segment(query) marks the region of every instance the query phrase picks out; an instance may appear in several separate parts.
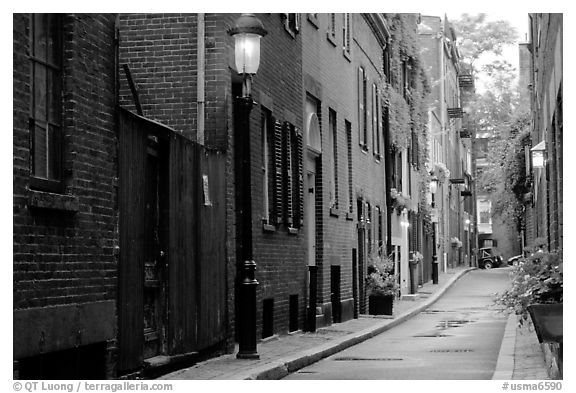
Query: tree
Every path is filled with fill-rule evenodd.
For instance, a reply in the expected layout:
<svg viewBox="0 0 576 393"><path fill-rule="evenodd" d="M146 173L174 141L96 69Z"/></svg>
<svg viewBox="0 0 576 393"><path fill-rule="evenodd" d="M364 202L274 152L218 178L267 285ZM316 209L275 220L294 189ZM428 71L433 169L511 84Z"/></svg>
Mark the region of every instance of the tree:
<svg viewBox="0 0 576 393"><path fill-rule="evenodd" d="M515 43L518 35L517 30L506 21L488 21L485 14L481 13L476 15L471 15L464 12L459 19L452 22L458 34L457 45L462 59L465 63L469 64L474 75L477 71L475 68L477 60L484 54L491 53L498 56L501 55L504 47Z"/></svg>
<svg viewBox="0 0 576 393"><path fill-rule="evenodd" d="M457 33L457 46L464 63L463 68L467 69L476 78L482 77L486 82L486 90L482 93L468 93L466 112L477 127L478 132L476 142L477 146L486 146L486 161L477 174L477 190L489 194L493 209L492 214L495 221L505 222L512 231L520 231L523 205L522 200L526 176L522 173L525 141L523 131L527 124L527 112L520 104L520 96L514 84L516 73L514 67L500 56L504 47L515 43L517 36L515 28L505 21L488 21L485 14L472 15L464 13L460 19L453 22ZM490 53L496 57L492 62L479 66L479 60L485 53Z"/></svg>

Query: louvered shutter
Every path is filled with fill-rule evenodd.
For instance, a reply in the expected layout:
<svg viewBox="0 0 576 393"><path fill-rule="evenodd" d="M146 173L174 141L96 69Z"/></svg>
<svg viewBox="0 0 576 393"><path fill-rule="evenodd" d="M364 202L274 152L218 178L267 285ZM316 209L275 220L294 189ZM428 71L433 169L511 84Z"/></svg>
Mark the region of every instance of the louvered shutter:
<svg viewBox="0 0 576 393"><path fill-rule="evenodd" d="M274 142L275 118L271 116L267 124L267 155L268 153L267 162L267 171L266 171L268 179L268 216L269 221L268 224L274 224L276 220L275 193L275 167L276 167L274 159L275 155Z"/></svg>
<svg viewBox="0 0 576 393"><path fill-rule="evenodd" d="M371 105L372 109L372 138L373 150L373 154L376 154L378 150L377 147L378 139L377 141L378 124L377 115L378 117L377 102L377 92L376 85L372 83L372 101Z"/></svg>
<svg viewBox="0 0 576 393"><path fill-rule="evenodd" d="M383 141L384 135L383 136L382 111L382 103L380 97L379 91L377 89L377 96L376 94L377 102L377 125L378 123L377 136L378 144L377 149L378 157L381 158L382 156L382 149L381 145Z"/></svg>
<svg viewBox="0 0 576 393"><path fill-rule="evenodd" d="M304 196L303 181L303 135L302 131L296 128L295 131L296 140L297 178L297 218L295 223L298 227L302 227L303 225L304 206L303 205Z"/></svg>
<svg viewBox="0 0 576 393"><path fill-rule="evenodd" d="M283 221L283 200L282 196L283 192L283 183L282 179L283 175L282 166L282 123L275 121L274 126L274 141L273 143L274 151L274 211L276 220L276 224L280 225Z"/></svg>
<svg viewBox="0 0 576 393"><path fill-rule="evenodd" d="M364 71L361 66L358 70L358 121L359 143L360 145L364 146L366 141L365 140L364 135L365 121L364 116L365 106L364 97L365 99L363 86L364 84Z"/></svg>
<svg viewBox="0 0 576 393"><path fill-rule="evenodd" d="M285 206L285 215L286 213L285 222L290 226L292 226L293 222L292 177L293 177L292 170L292 144L291 137L292 139L291 130L292 126L287 121L283 125L283 156L284 166L283 170L284 186L284 193L283 191Z"/></svg>

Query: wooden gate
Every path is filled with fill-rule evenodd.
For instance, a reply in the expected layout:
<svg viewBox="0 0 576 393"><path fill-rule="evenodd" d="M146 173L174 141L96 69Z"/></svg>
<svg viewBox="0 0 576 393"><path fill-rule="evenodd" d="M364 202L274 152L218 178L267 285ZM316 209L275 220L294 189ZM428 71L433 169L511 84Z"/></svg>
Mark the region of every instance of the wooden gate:
<svg viewBox="0 0 576 393"><path fill-rule="evenodd" d="M122 109L120 113L119 146L119 203L120 251L118 289L118 346L119 350L118 369L123 372L140 368L145 357L182 354L202 350L225 340L226 326L225 211L225 168L222 154L209 150L189 140L165 126ZM157 248L149 246L150 239L159 239ZM159 215L158 220L151 220L148 214L152 211ZM159 336L159 344L149 345L149 340ZM159 205L155 210L150 208L150 200ZM159 255L151 257L151 249L156 250ZM158 194L153 197L149 195L156 190Z"/></svg>

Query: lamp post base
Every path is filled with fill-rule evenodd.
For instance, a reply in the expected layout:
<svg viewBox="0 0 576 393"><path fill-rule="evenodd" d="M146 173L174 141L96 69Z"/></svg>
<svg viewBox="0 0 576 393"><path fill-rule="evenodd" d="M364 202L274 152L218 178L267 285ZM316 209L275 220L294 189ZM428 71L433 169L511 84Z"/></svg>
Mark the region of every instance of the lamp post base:
<svg viewBox="0 0 576 393"><path fill-rule="evenodd" d="M256 352L238 352L236 356L237 359L251 359L256 360L260 359L260 357L258 353Z"/></svg>

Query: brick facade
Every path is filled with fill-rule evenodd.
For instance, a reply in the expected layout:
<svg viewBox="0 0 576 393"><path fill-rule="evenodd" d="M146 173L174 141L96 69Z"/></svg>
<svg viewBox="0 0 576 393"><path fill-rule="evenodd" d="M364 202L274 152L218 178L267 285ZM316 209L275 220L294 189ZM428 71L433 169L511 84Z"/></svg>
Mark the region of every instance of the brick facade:
<svg viewBox="0 0 576 393"><path fill-rule="evenodd" d="M42 191L31 186L31 137L28 125L31 95L30 72L30 16L26 14L13 14L14 41L13 162L13 260L14 358L20 361L20 377L28 375L36 380L50 375L38 373L37 354L65 353L74 348L79 352L87 345L109 342L94 356L101 356L109 347L113 349L117 267L115 248L118 243L117 231L116 128L114 113L115 89L114 14L63 15L63 38L62 155L64 191L60 193ZM87 370L80 370L79 375L89 375ZM106 371L102 371L97 378L103 378Z"/></svg>
<svg viewBox="0 0 576 393"><path fill-rule="evenodd" d="M553 250L563 249L563 201L562 194L563 190L562 177L563 167L562 163L563 157L562 151L563 141L563 74L562 63L563 55L562 46L563 40L562 36L563 20L562 14L530 14L530 45L532 66L531 70L533 129L531 137L533 146L542 141L546 142L547 161L544 169L533 169L534 195L534 219L532 223L535 237L543 237L547 239L549 248Z"/></svg>
<svg viewBox="0 0 576 393"><path fill-rule="evenodd" d="M204 139L206 146L220 150L226 155L227 201L227 233L229 301L228 305L229 339L232 344L235 332L236 292L239 278L236 239L237 234L235 197L236 183L234 168L234 96L239 94L240 79L234 70L234 40L226 33L239 15L233 14L131 14L121 16L121 63L128 63L135 81L139 88L144 114L170 126L193 140L197 139L197 94L198 18L204 18L205 50L204 100L205 122ZM298 295L299 325L303 325L303 311L305 296L305 271L301 231L289 231L284 223L264 231L262 217L262 114L265 108L277 121L289 123L302 130L301 59L301 40L299 35L287 32L282 14L258 15L269 34L262 40L260 69L253 80L252 95L257 104L251 111L251 161L254 168L252 179L252 236L254 259L257 264L256 278L260 283L258 290L258 337L262 337L263 299L273 299L273 333L282 333L288 330L289 295ZM128 85L122 87L121 104L133 109Z"/></svg>

